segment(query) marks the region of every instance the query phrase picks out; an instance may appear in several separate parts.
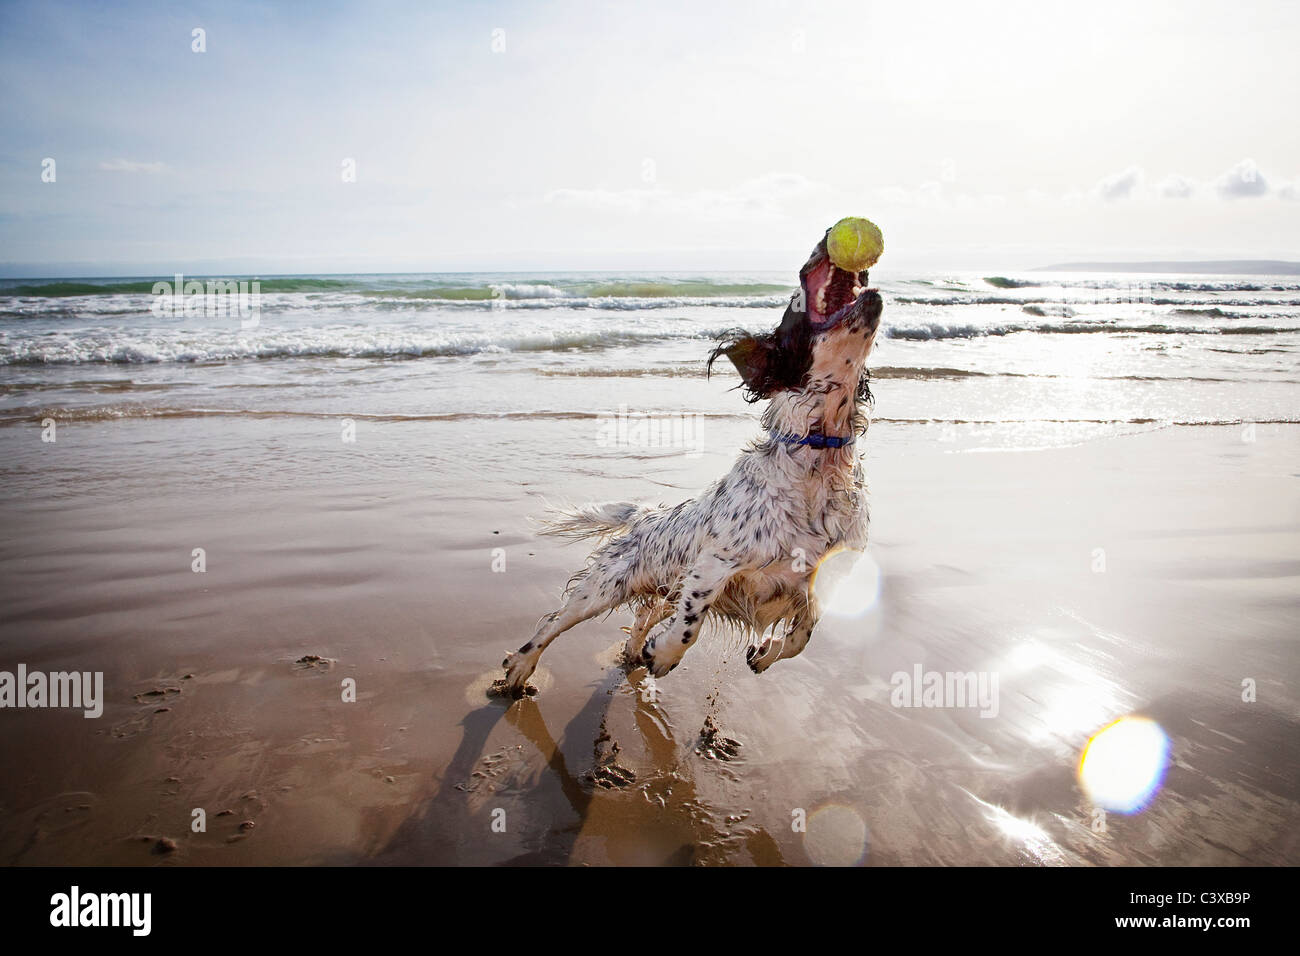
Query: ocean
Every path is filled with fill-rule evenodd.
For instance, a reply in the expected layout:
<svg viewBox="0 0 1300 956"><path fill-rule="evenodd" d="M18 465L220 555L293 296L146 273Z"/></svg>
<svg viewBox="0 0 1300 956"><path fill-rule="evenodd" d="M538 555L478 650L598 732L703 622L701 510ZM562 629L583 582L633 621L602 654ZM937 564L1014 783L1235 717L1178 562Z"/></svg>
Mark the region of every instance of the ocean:
<svg viewBox="0 0 1300 956"><path fill-rule="evenodd" d="M227 313L171 314L158 309L153 279L0 280L0 425L166 418L252 417L311 416L387 420L480 420L487 436L493 419L627 414L747 416L754 410L719 393L736 379L728 367L706 381L705 358L713 341L727 328L771 329L778 323L794 282L785 274L475 273L471 274L285 276L262 277L256 324ZM876 421L922 427L957 449L1047 447L1171 425L1279 423L1300 420L1295 388L1300 382L1300 281L1293 277L1037 273L990 275L970 273L892 274L881 268L872 279L886 299L883 332L871 361Z"/></svg>

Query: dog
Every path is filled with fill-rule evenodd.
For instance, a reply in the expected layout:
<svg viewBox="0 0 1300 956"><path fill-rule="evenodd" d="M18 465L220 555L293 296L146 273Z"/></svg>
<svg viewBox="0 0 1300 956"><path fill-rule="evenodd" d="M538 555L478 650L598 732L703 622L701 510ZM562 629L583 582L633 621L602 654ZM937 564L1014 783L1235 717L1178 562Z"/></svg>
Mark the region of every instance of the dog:
<svg viewBox="0 0 1300 956"><path fill-rule="evenodd" d="M660 678L676 668L706 623L734 626L748 636L747 664L756 674L804 650L818 621L819 610L810 580L819 561L834 550L865 548L869 520L864 473L854 445L866 433L871 396L866 362L880 324L883 302L877 290L867 289L867 272L851 273L832 263L824 235L798 274L800 285L775 332L759 336L731 330L708 357L708 372L724 354L740 374L747 402L768 401L762 417L763 434L745 449L729 473L696 498L671 507L647 507L628 502L594 505L565 514L549 522L542 533L603 541L569 583L562 607L543 618L532 638L504 659L503 691L516 699L524 694L542 653L557 636L584 620L627 605L637 612L623 651L626 663Z"/></svg>

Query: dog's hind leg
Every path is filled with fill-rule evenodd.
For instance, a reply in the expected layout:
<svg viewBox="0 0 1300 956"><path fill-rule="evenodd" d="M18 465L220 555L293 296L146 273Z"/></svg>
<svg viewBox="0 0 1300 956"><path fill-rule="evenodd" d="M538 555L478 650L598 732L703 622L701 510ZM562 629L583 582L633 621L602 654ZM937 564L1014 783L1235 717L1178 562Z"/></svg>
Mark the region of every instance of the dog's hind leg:
<svg viewBox="0 0 1300 956"><path fill-rule="evenodd" d="M682 581L680 597L672 620L657 634L646 642L642 654L642 659L653 676L657 678L664 676L677 666L685 652L698 636L705 616L713 600L739 568L739 562L712 551L700 557Z"/></svg>
<svg viewBox="0 0 1300 956"><path fill-rule="evenodd" d="M747 652L747 664L756 673L761 673L778 660L795 657L806 647L819 618L819 610L815 598L809 595L793 619L784 636L780 638L774 636L764 641L757 646L751 646Z"/></svg>
<svg viewBox="0 0 1300 956"><path fill-rule="evenodd" d="M673 605L664 599L658 603L647 606L639 612L635 622L629 632L629 637L624 646L624 661L631 666L639 666L643 663L641 657L647 636L650 630L673 613Z"/></svg>
<svg viewBox="0 0 1300 956"><path fill-rule="evenodd" d="M543 619L532 638L515 652L508 655L501 665L506 668L505 691L516 699L523 696L527 679L531 676L543 651L559 635L577 624L596 616L624 602L627 596L626 570L624 560L597 560L568 594L564 605Z"/></svg>

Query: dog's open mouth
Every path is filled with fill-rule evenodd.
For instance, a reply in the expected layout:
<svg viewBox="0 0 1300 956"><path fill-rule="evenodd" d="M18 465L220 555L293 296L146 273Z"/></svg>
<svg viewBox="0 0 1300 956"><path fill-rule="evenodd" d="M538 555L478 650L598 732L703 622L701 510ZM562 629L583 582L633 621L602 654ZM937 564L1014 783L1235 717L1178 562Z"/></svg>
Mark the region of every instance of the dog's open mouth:
<svg viewBox="0 0 1300 956"><path fill-rule="evenodd" d="M850 315L856 307L863 304L866 293L866 273L853 273L835 266L828 256L822 255L814 258L802 271L801 280L805 292L807 312L810 324L814 331L825 331L834 327Z"/></svg>

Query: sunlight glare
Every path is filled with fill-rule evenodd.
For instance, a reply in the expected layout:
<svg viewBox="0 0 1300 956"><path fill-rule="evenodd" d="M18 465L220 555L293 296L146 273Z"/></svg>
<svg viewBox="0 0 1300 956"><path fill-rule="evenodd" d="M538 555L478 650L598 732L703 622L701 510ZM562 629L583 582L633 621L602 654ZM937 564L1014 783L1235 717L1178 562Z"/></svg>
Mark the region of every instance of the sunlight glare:
<svg viewBox="0 0 1300 956"><path fill-rule="evenodd" d="M861 617L874 608L878 601L880 592L880 569L874 560L864 552L843 549L833 551L822 558L813 574L809 588L821 604L823 612L840 617Z"/></svg>
<svg viewBox="0 0 1300 956"><path fill-rule="evenodd" d="M1168 763L1170 741L1160 726L1150 719L1141 717L1124 717L1105 727L1092 737L1081 755L1078 776L1083 790L1098 807L1129 815L1147 807L1161 786Z"/></svg>

